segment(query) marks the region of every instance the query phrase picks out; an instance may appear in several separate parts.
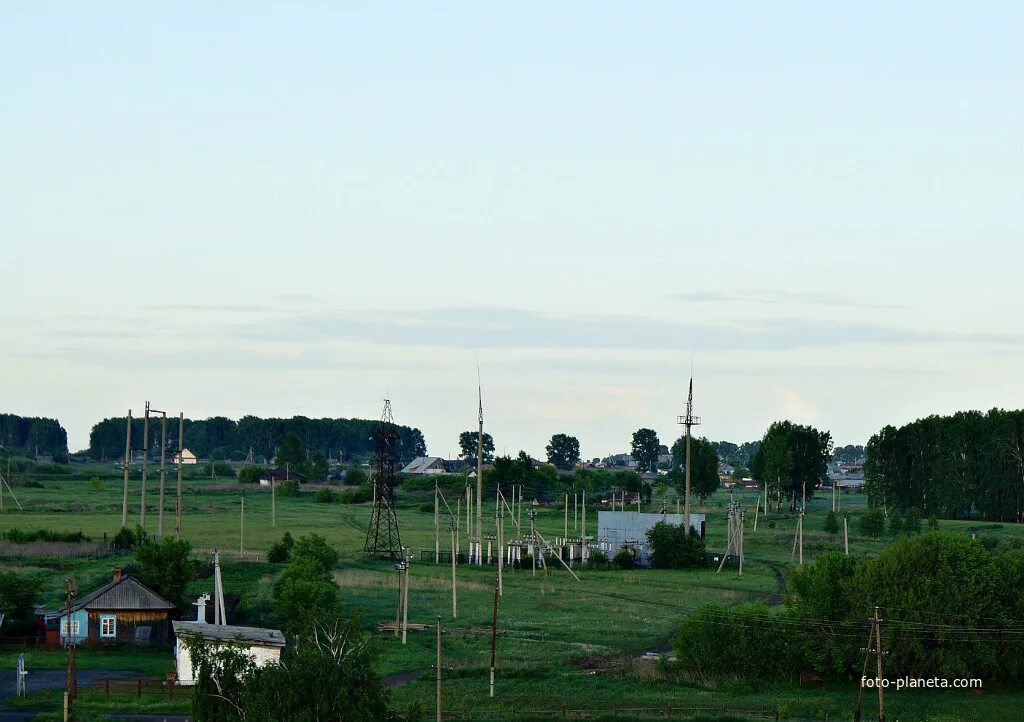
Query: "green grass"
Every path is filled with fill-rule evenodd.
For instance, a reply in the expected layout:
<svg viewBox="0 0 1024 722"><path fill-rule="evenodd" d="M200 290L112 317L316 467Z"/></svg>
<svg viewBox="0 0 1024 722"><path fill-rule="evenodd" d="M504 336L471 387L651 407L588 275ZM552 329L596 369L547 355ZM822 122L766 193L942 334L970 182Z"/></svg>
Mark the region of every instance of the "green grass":
<svg viewBox="0 0 1024 722"><path fill-rule="evenodd" d="M735 571L580 571L581 583L559 569L549 573L506 570L504 594L500 600L497 652L498 696L492 700L486 695L490 645L490 629L494 591L494 568L458 567L458 619L451 617L450 566L416 561L411 568L410 621L434 625L439 614L444 624L445 700L449 709L510 719L540 719L560 708L600 710L666 706L732 710L739 718L777 710L793 718L850 719L857 689L853 682L814 688L703 680L685 683L664 678L656 666L635 661L643 650L667 644L685 613L706 602L737 604L754 600L781 602L797 517L784 513L759 520L757 532L752 530L755 493L737 493L747 512L745 569L742 578ZM312 531L323 535L342 555L337 577L347 608L360 612L368 630L382 620L394 620L398 575L387 562L364 559L361 553L370 507L314 503L311 494L277 500L277 527L271 527L269 490L248 487L246 493L245 550L262 555L287 530L296 537ZM218 488L208 480L192 479L186 485L183 531L199 558L208 560L214 549L221 549L226 591L241 593L242 603L232 622L258 623L268 615L271 586L284 567L239 558L239 490ZM25 511L0 515L0 525L82 531L96 540L120 527L121 487L117 479L105 479L98 490L82 480L46 479L41 489L17 488ZM1019 689L992 689L983 694L905 691L887 696L889 718L905 720L1016 719L1023 696ZM416 702L433 709L435 636L431 630L411 633L405 647L391 635L377 635L381 675L428 670L427 675L392 691L399 709ZM96 560L1 559L0 567L31 567L46 578L46 603L60 602L64 576L72 574L84 591L107 578L113 566L132 561L115 557ZM398 514L404 543L416 550L434 550L433 514L418 509L433 496L431 491L399 494ZM827 549L842 549L842 536L820 532L831 498L812 499L805 522L805 564ZM863 496L842 496L850 515L850 554L872 557L894 539L863 539L857 533L857 521L866 504ZM724 549L726 492L719 491L699 510L708 514L708 550ZM995 536L1008 541L1024 539L1024 529L1018 525L941 521L942 529ZM541 508L537 528L549 539L563 532L562 508ZM157 521L155 484L151 481L146 527L155 533ZM80 665L107 666L105 653L82 651ZM138 479L134 479L130 524L138 522ZM656 510L665 501L674 512L674 492L669 491L644 510ZM173 499L168 492L165 531L173 532ZM195 581L190 592L212 591L212 579ZM147 672L159 667L159 652L150 666L124 665ZM588 530L596 533L597 513L588 512ZM442 521L442 548L448 547L447 524ZM484 518L493 520L493 505L485 505ZM41 655L37 668L49 662Z"/></svg>

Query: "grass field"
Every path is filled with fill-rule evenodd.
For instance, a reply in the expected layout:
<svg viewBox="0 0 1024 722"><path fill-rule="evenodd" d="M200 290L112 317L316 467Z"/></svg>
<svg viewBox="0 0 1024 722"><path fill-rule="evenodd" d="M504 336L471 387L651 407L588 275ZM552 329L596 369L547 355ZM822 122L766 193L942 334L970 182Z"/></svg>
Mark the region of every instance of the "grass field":
<svg viewBox="0 0 1024 722"><path fill-rule="evenodd" d="M853 682L815 687L753 685L739 680L697 680L684 684L665 676L661 664L637 660L645 649L664 649L683 615L704 602L735 604L755 600L779 605L784 595L796 517L775 515L752 531L754 493L736 493L748 511L744 576L732 571L581 571L579 583L561 569L532 576L528 570L507 570L499 616L497 696L487 697L490 630L495 577L493 568L458 567L458 619L451 618L450 566L416 561L411 568L410 621L434 625L440 614L444 625L445 708L481 719L547 719L583 709L612 718L614 709L631 709L616 718L677 715L680 709L705 709L712 717L730 712L736 719L780 716L796 719L851 719L858 686ZM316 504L310 494L277 500L277 527L271 527L269 490L246 487L245 551L262 555L283 534L321 533L342 554L337 577L347 608L360 612L367 628L394 617L398 575L387 562L364 559L361 553L369 511L368 505ZM215 548L222 550L226 591L243 595L235 622L257 622L269 609L271 583L284 567L239 557L239 488L194 478L187 483L183 536L191 541L197 558L207 559ZM24 510L11 512L9 502L0 518L0 528L80 530L95 540L120 528L121 481L105 478L98 487L78 479L42 479L42 488L16 488ZM887 695L887 716L899 720L1018 719L1021 690L988 688L982 696L959 691L904 691ZM425 673L396 688L391 695L399 709L415 703L434 709L434 632L411 632L405 647L388 634L379 636L381 674ZM64 576L71 574L85 591L107 579L112 567L132 560L115 557L93 560L0 559L0 567L37 569L46 579L46 603L54 605L61 600ZM416 550L434 550L433 514L419 509L433 498L430 492L399 493L398 513L403 542ZM805 523L805 563L825 549L842 549L842 537L820 532L830 498L813 499ZM720 491L706 502L708 550L724 548L726 492ZM851 514L851 555L874 555L892 540L867 540L856 535L856 518L864 509L863 497L842 497ZM1024 529L1014 525L942 521L942 528L1022 540ZM563 512L560 508L540 508L536 525L547 538L562 534ZM154 534L157 526L156 495L151 487L146 528ZM160 673L160 659L150 654L137 657L142 671ZM61 661L49 651L30 658L29 669ZM168 494L165 530L173 532L173 500ZM212 591L211 579L194 582L193 592ZM139 520L138 494L132 494L131 524ZM667 500L674 507L674 491L644 510L654 510ZM597 514L588 512L588 530L596 533ZM10 652L0 655L0 666L13 665ZM81 652L82 664L92 664L88 655L104 653ZM493 505L485 505L485 518L493 519ZM450 544L442 522L442 549ZM865 717L876 713L870 698Z"/></svg>

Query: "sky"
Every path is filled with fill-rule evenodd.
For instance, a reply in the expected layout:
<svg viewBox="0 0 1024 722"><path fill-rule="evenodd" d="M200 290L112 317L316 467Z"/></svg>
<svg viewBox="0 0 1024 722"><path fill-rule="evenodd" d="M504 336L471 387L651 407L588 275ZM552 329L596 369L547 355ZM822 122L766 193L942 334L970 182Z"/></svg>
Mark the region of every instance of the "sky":
<svg viewBox="0 0 1024 722"><path fill-rule="evenodd" d="M86 447L91 424L145 404L191 417L255 415L376 418L389 397L398 422L422 428L431 454L456 455L458 432L475 427L479 362L486 425L500 453L525 449L540 458L552 433L575 434L586 458L627 451L633 430L646 425L671 444L692 369L700 435L739 442L760 437L769 423L784 418L830 430L837 444L863 443L882 426L962 409L1024 406L1024 7L1013 2L479 3L249 2L21 3L4 8L0 31L0 411L60 418L73 450Z"/></svg>

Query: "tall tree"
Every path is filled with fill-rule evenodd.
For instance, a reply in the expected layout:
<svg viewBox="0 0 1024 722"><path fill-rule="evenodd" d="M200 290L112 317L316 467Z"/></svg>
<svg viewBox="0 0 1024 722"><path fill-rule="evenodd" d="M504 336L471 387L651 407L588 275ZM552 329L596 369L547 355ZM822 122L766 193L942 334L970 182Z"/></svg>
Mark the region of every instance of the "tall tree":
<svg viewBox="0 0 1024 722"><path fill-rule="evenodd" d="M781 496L789 500L791 511L796 509L797 500L801 498L804 488L810 496L826 478L827 462L832 450L831 436L829 432L820 431L810 426L798 425L788 421L778 421L769 427L754 458L751 469L755 477L768 486L769 492L781 492Z"/></svg>
<svg viewBox="0 0 1024 722"><path fill-rule="evenodd" d="M306 461L305 452L300 438L295 433L287 433L283 442L276 455L276 461L279 466L289 465L292 470L299 470L304 466Z"/></svg>
<svg viewBox="0 0 1024 722"><path fill-rule="evenodd" d="M548 462L558 469L565 471L572 470L580 460L580 450L579 441L576 437L563 434L554 434L546 448Z"/></svg>
<svg viewBox="0 0 1024 722"><path fill-rule="evenodd" d="M718 466L719 458L715 450L715 445L706 438L691 438L691 490L702 502L719 488ZM673 443L671 450L673 467L679 471L672 474L672 479L681 494L685 491L686 440L684 435Z"/></svg>
<svg viewBox="0 0 1024 722"><path fill-rule="evenodd" d="M631 452L632 456L637 465L637 469L642 472L656 472L660 442L655 431L648 428L640 428L632 435Z"/></svg>
<svg viewBox="0 0 1024 722"><path fill-rule="evenodd" d="M460 451L460 458L466 461L475 461L478 453L479 431L465 431L460 433L458 440ZM489 463L493 461L495 448L492 436L488 433L484 431L483 438L483 459L484 463Z"/></svg>

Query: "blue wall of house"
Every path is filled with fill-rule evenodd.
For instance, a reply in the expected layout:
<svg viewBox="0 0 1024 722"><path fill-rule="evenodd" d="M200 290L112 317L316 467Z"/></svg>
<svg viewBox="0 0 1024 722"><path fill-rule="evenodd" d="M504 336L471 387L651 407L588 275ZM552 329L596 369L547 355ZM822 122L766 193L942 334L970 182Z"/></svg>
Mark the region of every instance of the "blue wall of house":
<svg viewBox="0 0 1024 722"><path fill-rule="evenodd" d="M72 635L72 641L77 644L86 640L88 635L88 612L83 609L71 613L72 625L72 629L74 626L74 622L78 621L78 633ZM60 632L61 641L65 643L66 629L64 622L66 615L62 614L58 621Z"/></svg>

